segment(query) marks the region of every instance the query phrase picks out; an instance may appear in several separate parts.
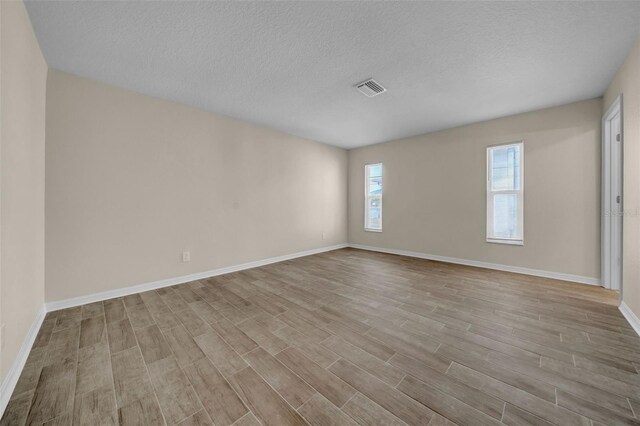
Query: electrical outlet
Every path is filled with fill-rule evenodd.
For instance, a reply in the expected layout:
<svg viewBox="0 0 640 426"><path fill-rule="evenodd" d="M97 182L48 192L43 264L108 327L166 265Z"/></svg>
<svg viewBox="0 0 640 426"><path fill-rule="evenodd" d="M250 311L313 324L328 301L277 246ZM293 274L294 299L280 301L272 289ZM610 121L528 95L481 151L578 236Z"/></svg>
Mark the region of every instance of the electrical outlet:
<svg viewBox="0 0 640 426"><path fill-rule="evenodd" d="M322 232L322 239L325 240L326 238L326 232Z"/></svg>
<svg viewBox="0 0 640 426"><path fill-rule="evenodd" d="M182 254L182 261L185 262L190 262L191 258L190 256L190 252L188 251L184 251Z"/></svg>

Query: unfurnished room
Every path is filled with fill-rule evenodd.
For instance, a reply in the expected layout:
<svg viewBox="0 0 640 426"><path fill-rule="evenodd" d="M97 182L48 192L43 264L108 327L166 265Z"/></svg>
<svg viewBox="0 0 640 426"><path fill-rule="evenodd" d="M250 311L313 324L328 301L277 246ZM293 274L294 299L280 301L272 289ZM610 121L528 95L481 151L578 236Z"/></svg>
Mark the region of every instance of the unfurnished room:
<svg viewBox="0 0 640 426"><path fill-rule="evenodd" d="M569 426L640 425L640 1L352 1L0 0L0 426L178 425L183 426L408 426L548 425Z"/></svg>

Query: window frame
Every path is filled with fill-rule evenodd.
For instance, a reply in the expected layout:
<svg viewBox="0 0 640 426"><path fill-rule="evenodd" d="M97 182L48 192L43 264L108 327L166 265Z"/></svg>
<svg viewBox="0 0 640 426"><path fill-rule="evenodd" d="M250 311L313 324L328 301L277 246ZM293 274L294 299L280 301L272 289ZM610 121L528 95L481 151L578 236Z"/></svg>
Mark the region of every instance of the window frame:
<svg viewBox="0 0 640 426"><path fill-rule="evenodd" d="M369 232L382 232L383 208L384 176L384 168L382 162L378 162L374 163L366 163L364 169L365 169L364 196L364 231ZM372 228L368 227L369 211L369 191L370 167L380 165L381 191L379 196L380 202L380 228Z"/></svg>
<svg viewBox="0 0 640 426"><path fill-rule="evenodd" d="M486 148L486 174L487 178L486 183L486 242L502 244L524 246L524 187L525 183L524 176L524 140L501 144L491 145ZM512 146L520 146L520 168L519 175L520 188L517 190L492 190L492 158L491 153L493 149L500 148L509 147ZM494 215L494 196L500 194L513 194L517 195L518 201L518 211L517 213L518 225L517 229L519 238L501 238L493 236L494 226Z"/></svg>

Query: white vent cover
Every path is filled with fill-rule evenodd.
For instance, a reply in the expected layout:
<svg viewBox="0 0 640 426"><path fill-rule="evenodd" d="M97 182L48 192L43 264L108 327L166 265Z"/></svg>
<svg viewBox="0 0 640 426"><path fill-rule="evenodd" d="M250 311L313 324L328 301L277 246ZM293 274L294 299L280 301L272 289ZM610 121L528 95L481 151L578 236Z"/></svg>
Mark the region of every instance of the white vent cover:
<svg viewBox="0 0 640 426"><path fill-rule="evenodd" d="M373 97L383 93L388 90L371 78L367 80L356 85L356 87L360 92L364 94L368 97Z"/></svg>

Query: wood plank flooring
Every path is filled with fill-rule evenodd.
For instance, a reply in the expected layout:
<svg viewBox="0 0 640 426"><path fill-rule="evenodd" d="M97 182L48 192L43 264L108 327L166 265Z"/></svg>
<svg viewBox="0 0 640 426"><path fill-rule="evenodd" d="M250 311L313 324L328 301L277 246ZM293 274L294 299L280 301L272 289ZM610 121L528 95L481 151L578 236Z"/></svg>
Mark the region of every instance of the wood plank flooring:
<svg viewBox="0 0 640 426"><path fill-rule="evenodd" d="M4 425L285 425L579 425L583 426L640 424L640 339L617 310L617 294L601 288L515 274L350 249L345 249L50 313L46 317L8 407L0 423Z"/></svg>

